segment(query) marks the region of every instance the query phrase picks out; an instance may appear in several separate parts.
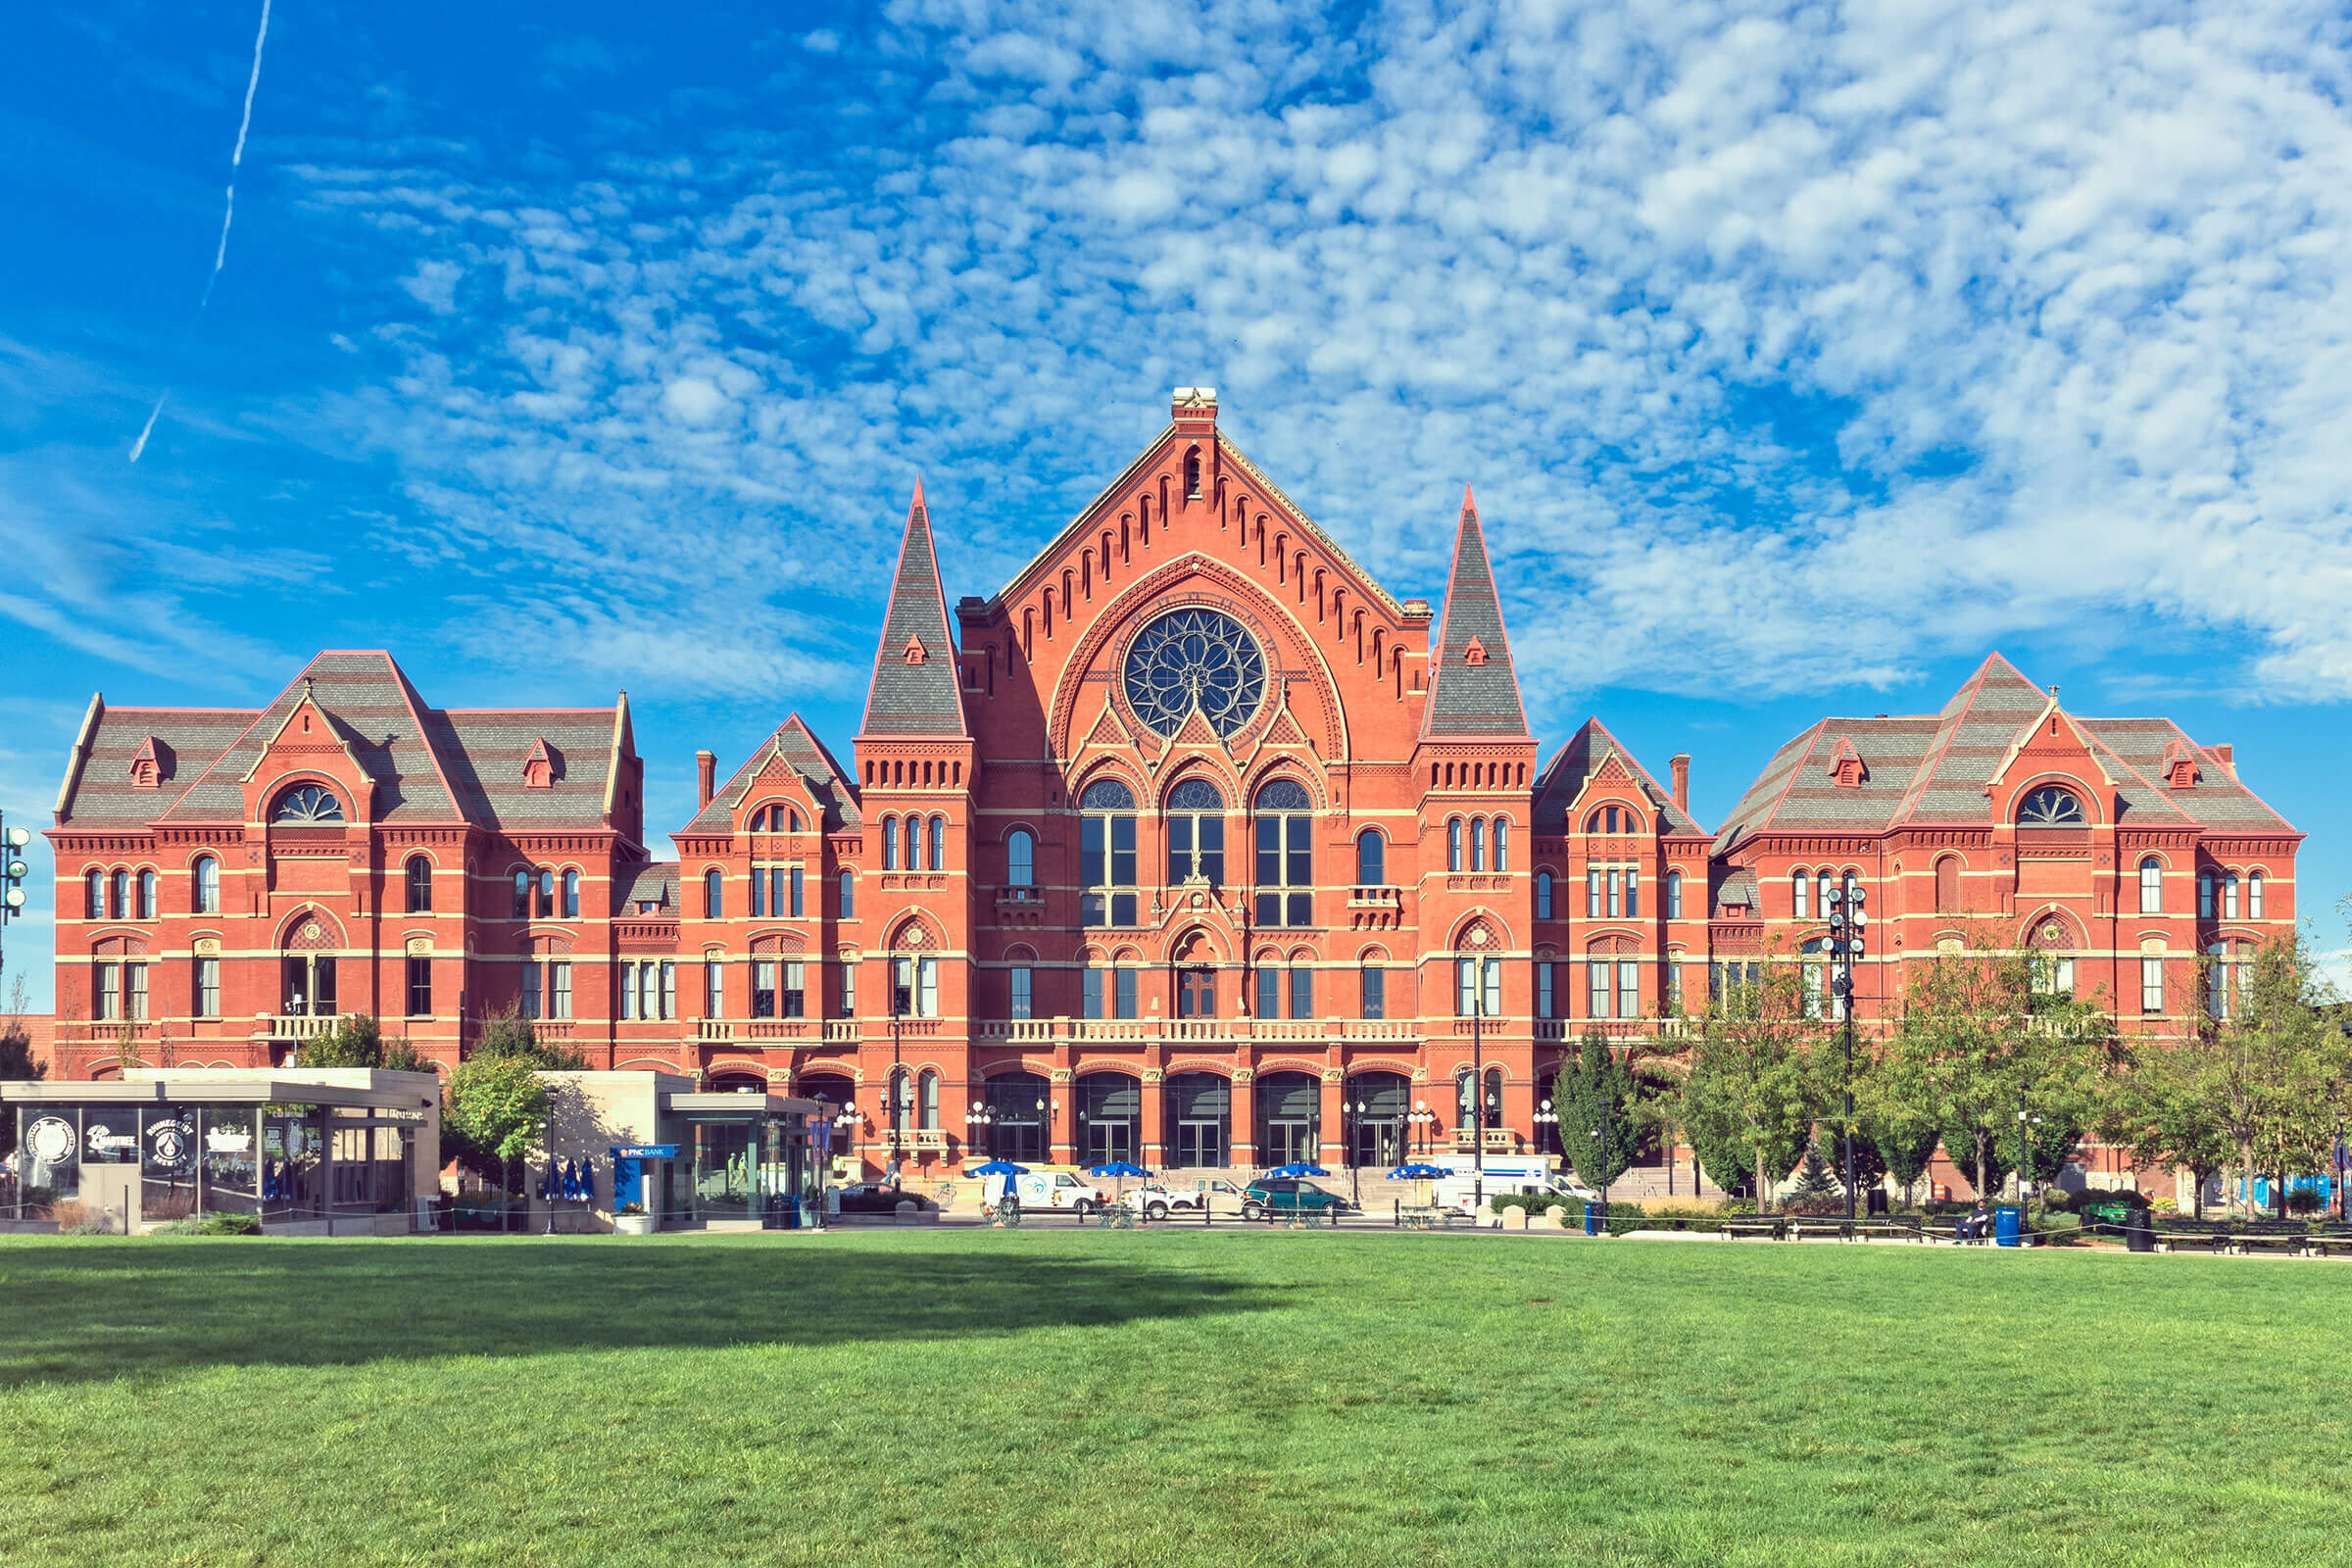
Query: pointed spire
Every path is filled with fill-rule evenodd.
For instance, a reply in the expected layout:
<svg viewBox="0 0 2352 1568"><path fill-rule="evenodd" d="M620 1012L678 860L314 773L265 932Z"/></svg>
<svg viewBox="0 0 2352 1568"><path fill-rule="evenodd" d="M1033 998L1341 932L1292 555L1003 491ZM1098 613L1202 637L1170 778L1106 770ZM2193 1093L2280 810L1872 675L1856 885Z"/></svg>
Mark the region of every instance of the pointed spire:
<svg viewBox="0 0 2352 1568"><path fill-rule="evenodd" d="M920 475L915 483L872 675L862 733L871 735L963 736L966 730L947 612Z"/></svg>
<svg viewBox="0 0 2352 1568"><path fill-rule="evenodd" d="M1441 627L1433 651L1433 671L1423 731L1426 737L1524 737L1529 731L1474 496L1466 484Z"/></svg>

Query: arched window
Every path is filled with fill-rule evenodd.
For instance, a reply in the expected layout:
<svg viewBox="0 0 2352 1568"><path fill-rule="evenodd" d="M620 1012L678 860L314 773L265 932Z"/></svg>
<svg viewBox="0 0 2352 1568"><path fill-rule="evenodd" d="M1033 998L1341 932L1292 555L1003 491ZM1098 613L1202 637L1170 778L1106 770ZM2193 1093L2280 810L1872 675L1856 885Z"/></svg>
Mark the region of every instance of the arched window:
<svg viewBox="0 0 2352 1568"><path fill-rule="evenodd" d="M2163 906L2163 866L2160 858L2151 855L2139 862L2139 912L2143 914L2161 913Z"/></svg>
<svg viewBox="0 0 2352 1568"><path fill-rule="evenodd" d="M106 876L102 869L91 869L87 875L87 918L94 920L104 919L107 915L106 893Z"/></svg>
<svg viewBox="0 0 2352 1568"><path fill-rule="evenodd" d="M1935 869L1936 906L1936 912L1958 912L1961 908L1961 859L1955 856L1946 856L1936 860Z"/></svg>
<svg viewBox="0 0 2352 1568"><path fill-rule="evenodd" d="M138 874L138 918L151 921L157 917L157 873L151 868L141 868Z"/></svg>
<svg viewBox="0 0 2352 1568"><path fill-rule="evenodd" d="M704 878L705 918L715 919L723 917L723 883L722 872L715 867L706 871Z"/></svg>
<svg viewBox="0 0 2352 1568"><path fill-rule="evenodd" d="M315 784L299 785L279 798L272 815L273 822L283 824L341 823L344 819L342 805L334 795L322 787Z"/></svg>
<svg viewBox="0 0 2352 1568"><path fill-rule="evenodd" d="M1008 887L1029 888L1035 885L1035 838L1027 829L1015 829L1006 838L1007 872L1006 879Z"/></svg>
<svg viewBox="0 0 2352 1568"><path fill-rule="evenodd" d="M1304 787L1293 779L1277 778L1259 787L1254 804L1256 908L1257 923L1263 926L1304 926L1312 924L1311 801Z"/></svg>
<svg viewBox="0 0 2352 1568"><path fill-rule="evenodd" d="M2247 876L2247 918L2260 921L2265 918L2264 907L2264 891L2265 875L2259 871L2253 871Z"/></svg>
<svg viewBox="0 0 2352 1568"><path fill-rule="evenodd" d="M905 1132L913 1106L911 1075L903 1068L891 1071L887 1095L888 1124L895 1152L897 1143Z"/></svg>
<svg viewBox="0 0 2352 1568"><path fill-rule="evenodd" d="M2085 826L2086 820L2080 800L2073 792L2055 785L2044 785L2029 793L2021 804L2018 816L2018 826L2026 828L2068 828Z"/></svg>
<svg viewBox="0 0 2352 1568"><path fill-rule="evenodd" d="M519 920L529 918L531 894L531 873L526 869L518 869L514 873L511 917Z"/></svg>
<svg viewBox="0 0 2352 1568"><path fill-rule="evenodd" d="M1475 873L1487 869L1485 820L1481 817L1472 817L1468 823L1469 869Z"/></svg>
<svg viewBox="0 0 2352 1568"><path fill-rule="evenodd" d="M2071 998L2075 987L2075 960L2071 949L2071 932L2061 920L2050 919L2037 928L2033 937L2033 989L2040 995Z"/></svg>
<svg viewBox="0 0 2352 1568"><path fill-rule="evenodd" d="M1473 1100L1471 1071L1467 1068L1458 1069L1456 1076L1458 1130L1465 1135L1473 1133L1481 1126L1492 1129L1502 1126L1502 1100L1504 1075L1500 1067L1489 1067L1485 1074L1486 1093L1482 1119L1479 1104Z"/></svg>
<svg viewBox="0 0 2352 1568"><path fill-rule="evenodd" d="M432 862L424 855L415 855L408 859L405 866L406 909L412 913L431 912L432 905Z"/></svg>
<svg viewBox="0 0 2352 1568"><path fill-rule="evenodd" d="M2239 919L2239 900L2240 882L2236 871L2225 873L2222 884L2223 892L2222 916L2226 919Z"/></svg>
<svg viewBox="0 0 2352 1568"><path fill-rule="evenodd" d="M1811 1018L1823 1017L1827 1009L1829 967L1825 960L1827 939L1815 938L1804 942L1801 947L1801 986L1804 1016Z"/></svg>
<svg viewBox="0 0 2352 1568"><path fill-rule="evenodd" d="M578 919L580 911L580 874L576 868L566 868L563 874L563 918Z"/></svg>
<svg viewBox="0 0 2352 1568"><path fill-rule="evenodd" d="M1833 887L1833 873L1825 868L1819 871L1816 881L1816 907L1826 920L1829 911L1830 898Z"/></svg>
<svg viewBox="0 0 2352 1568"><path fill-rule="evenodd" d="M945 816L935 815L929 819L928 851L928 868L935 871L945 870L947 822Z"/></svg>
<svg viewBox="0 0 2352 1568"><path fill-rule="evenodd" d="M538 891L536 914L540 918L554 918L556 914L556 878L553 869L542 867L538 874Z"/></svg>
<svg viewBox="0 0 2352 1568"><path fill-rule="evenodd" d="M110 917L119 920L130 918L130 882L128 869L118 869L113 872L111 881Z"/></svg>
<svg viewBox="0 0 2352 1568"><path fill-rule="evenodd" d="M205 855L196 860L193 867L193 911L200 914L217 914L220 908L220 864L217 858Z"/></svg>
<svg viewBox="0 0 2352 1568"><path fill-rule="evenodd" d="M1366 829L1358 835L1356 842L1356 881L1359 886L1371 887L1385 885L1385 838L1377 829Z"/></svg>
<svg viewBox="0 0 2352 1568"><path fill-rule="evenodd" d="M899 843L898 832L898 819L894 816L885 816L880 823L880 834L882 858L882 870L894 870L899 868L898 852Z"/></svg>
<svg viewBox="0 0 2352 1568"><path fill-rule="evenodd" d="M1624 918L1637 919L1641 917L1640 874L1638 868L1628 867L1624 873Z"/></svg>
<svg viewBox="0 0 2352 1568"><path fill-rule="evenodd" d="M1207 780L1195 777L1180 781L1168 794L1165 817L1168 860L1167 881L1171 887L1197 875L1216 886L1223 882L1224 803L1218 790Z"/></svg>
<svg viewBox="0 0 2352 1568"><path fill-rule="evenodd" d="M2244 1004L2246 988L2252 968L2248 960L2251 946L2242 942L2217 941L2208 947L2207 1003L2210 1014L2215 1020L2225 1020L2238 1014Z"/></svg>
<svg viewBox="0 0 2352 1568"><path fill-rule="evenodd" d="M1476 957L1462 956L1456 958L1456 986L1457 1017L1499 1017L1501 1013L1501 960L1497 957Z"/></svg>
<svg viewBox="0 0 2352 1568"><path fill-rule="evenodd" d="M940 1125L940 1074L934 1070L925 1069L920 1076L917 1126L924 1130L937 1130Z"/></svg>
<svg viewBox="0 0 2352 1568"><path fill-rule="evenodd" d="M921 818L910 814L903 820L902 828L903 844L903 858L905 868L911 871L919 868L921 864L919 857L921 832Z"/></svg>
<svg viewBox="0 0 2352 1568"><path fill-rule="evenodd" d="M1463 822L1457 817L1449 819L1446 826L1447 840L1447 868L1450 873L1463 871Z"/></svg>
<svg viewBox="0 0 2352 1568"><path fill-rule="evenodd" d="M2210 920L2215 917L2215 896L2216 880L2213 871L2203 870L2198 875L2198 918Z"/></svg>
<svg viewBox="0 0 2352 1568"><path fill-rule="evenodd" d="M1625 833L1640 833L1642 827L1642 817L1629 807L1623 813L1622 828Z"/></svg>
<svg viewBox="0 0 2352 1568"><path fill-rule="evenodd" d="M1683 873L1678 870L1669 870L1665 880L1665 916L1669 919L1684 919L1683 893Z"/></svg>
<svg viewBox="0 0 2352 1568"><path fill-rule="evenodd" d="M1508 823L1499 817L1493 820L1490 826L1491 865L1496 873L1509 871L1508 855Z"/></svg>
<svg viewBox="0 0 2352 1568"><path fill-rule="evenodd" d="M1126 784L1114 778L1102 778L1089 785L1081 797L1081 917L1083 925L1123 927L1137 924L1136 799Z"/></svg>
<svg viewBox="0 0 2352 1568"><path fill-rule="evenodd" d="M1811 902L1812 880L1810 872L1800 869L1792 874L1790 881L1792 905L1792 917L1798 921L1811 919Z"/></svg>
<svg viewBox="0 0 2352 1568"><path fill-rule="evenodd" d="M1536 914L1539 919L1553 919L1554 898L1553 876L1547 869L1537 873L1535 880Z"/></svg>
<svg viewBox="0 0 2352 1568"><path fill-rule="evenodd" d="M837 917L845 920L855 917L855 876L852 871L845 869L838 874L838 905Z"/></svg>

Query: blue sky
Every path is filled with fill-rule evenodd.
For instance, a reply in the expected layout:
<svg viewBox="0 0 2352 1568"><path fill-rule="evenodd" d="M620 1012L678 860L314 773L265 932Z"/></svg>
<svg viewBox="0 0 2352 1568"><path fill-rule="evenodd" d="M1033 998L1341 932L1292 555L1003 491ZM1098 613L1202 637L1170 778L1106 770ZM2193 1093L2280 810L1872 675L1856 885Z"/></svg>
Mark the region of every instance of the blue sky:
<svg viewBox="0 0 2352 1568"><path fill-rule="evenodd" d="M180 0L26 11L0 68L0 808L41 826L89 692L122 703L261 704L319 646L390 646L435 704L543 706L633 695L656 824L689 816L696 746L733 761L793 708L843 748L854 731L892 546L918 469L934 506L950 595L990 592L1163 423L1171 385L1214 383L1233 437L1398 594L1438 596L1461 484L1475 482L1499 562L1529 705L1548 743L1596 711L1653 766L1690 750L1697 814L1714 823L1776 746L1818 713L1930 710L1995 646L2082 712L2173 714L2307 832L2302 904L2324 948L2342 949L2352 715L2352 24L2321 5L1377 6L902 3L856 15L786 7L273 5L223 267L201 320L261 9ZM7 949L47 998L47 889ZM171 396L138 462L130 447L166 387Z"/></svg>

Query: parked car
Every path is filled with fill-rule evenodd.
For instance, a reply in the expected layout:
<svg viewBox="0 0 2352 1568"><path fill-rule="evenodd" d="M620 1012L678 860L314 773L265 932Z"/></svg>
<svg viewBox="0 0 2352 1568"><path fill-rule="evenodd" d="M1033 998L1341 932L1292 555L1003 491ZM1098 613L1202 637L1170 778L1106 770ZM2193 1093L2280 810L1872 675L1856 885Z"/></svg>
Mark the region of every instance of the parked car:
<svg viewBox="0 0 2352 1568"><path fill-rule="evenodd" d="M1431 1201L1435 1206L1464 1214L1475 1214L1482 1200L1490 1200L1497 1195L1547 1195L1567 1202L1580 1203L1597 1200L1598 1195L1572 1177L1549 1169L1547 1160L1492 1159L1483 1173L1457 1167L1452 1175L1432 1183Z"/></svg>
<svg viewBox="0 0 2352 1568"><path fill-rule="evenodd" d="M839 1187L839 1210L844 1213L892 1214L902 1200L912 1200L920 1209L936 1206L930 1200L913 1191L892 1188L887 1183L859 1182Z"/></svg>
<svg viewBox="0 0 2352 1568"><path fill-rule="evenodd" d="M1028 1172L1016 1177L988 1176L983 1192L983 1203L990 1208L1002 1201L1006 1181L1012 1181L1022 1210L1051 1210L1072 1212L1082 1217L1101 1212L1109 1205L1104 1191L1065 1171Z"/></svg>
<svg viewBox="0 0 2352 1568"><path fill-rule="evenodd" d="M1179 1187L1163 1182L1152 1182L1129 1191L1117 1200L1152 1220L1165 1219L1173 1211L1188 1211L1198 1214L1205 1208L1218 1213L1239 1212L1245 1201L1244 1190L1231 1181L1219 1178L1195 1178L1189 1187Z"/></svg>
<svg viewBox="0 0 2352 1568"><path fill-rule="evenodd" d="M1267 1177L1251 1182L1245 1192L1242 1212L1244 1218L1254 1220L1273 1214L1314 1213L1336 1218L1351 1210L1348 1200L1308 1180L1293 1178Z"/></svg>

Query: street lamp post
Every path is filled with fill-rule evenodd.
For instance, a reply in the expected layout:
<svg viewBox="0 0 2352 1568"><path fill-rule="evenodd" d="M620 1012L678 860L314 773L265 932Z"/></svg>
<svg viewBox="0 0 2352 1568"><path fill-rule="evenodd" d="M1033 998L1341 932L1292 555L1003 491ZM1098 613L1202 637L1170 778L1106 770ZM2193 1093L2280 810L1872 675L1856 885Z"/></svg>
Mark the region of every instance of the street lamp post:
<svg viewBox="0 0 2352 1568"><path fill-rule="evenodd" d="M1832 987L1841 1011L1844 1060L1843 1128L1843 1185L1846 1222L1856 1219L1853 1138L1854 1102L1852 1093L1854 1037L1853 966L1864 950L1863 932L1867 925L1864 890L1849 884L1832 888L1828 896L1828 920L1834 976Z"/></svg>
<svg viewBox="0 0 2352 1568"><path fill-rule="evenodd" d="M1408 1147L1418 1158L1429 1153L1429 1141L1427 1127L1430 1114L1425 1101L1415 1100L1408 1120L1409 1128Z"/></svg>
<svg viewBox="0 0 2352 1568"><path fill-rule="evenodd" d="M1474 1148L1474 1212L1483 1215L1485 1207L1483 1192L1485 1114L1485 1087L1483 1065L1483 1020L1486 1009L1486 950L1492 940L1486 926L1475 924L1465 936L1465 945L1470 951L1469 977L1472 996L1473 1053L1472 1094Z"/></svg>
<svg viewBox="0 0 2352 1568"><path fill-rule="evenodd" d="M1361 1101L1350 1102L1343 1098L1344 1136L1346 1140L1350 1173L1351 1201L1360 1209L1360 1171L1358 1143L1367 1108Z"/></svg>
<svg viewBox="0 0 2352 1568"><path fill-rule="evenodd" d="M1537 1126L1537 1138L1539 1146L1546 1135L1546 1129L1557 1129L1558 1117L1554 1110L1552 1101L1546 1099L1542 1101L1534 1119Z"/></svg>

